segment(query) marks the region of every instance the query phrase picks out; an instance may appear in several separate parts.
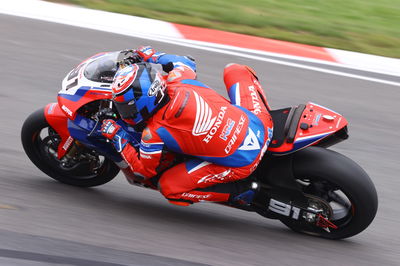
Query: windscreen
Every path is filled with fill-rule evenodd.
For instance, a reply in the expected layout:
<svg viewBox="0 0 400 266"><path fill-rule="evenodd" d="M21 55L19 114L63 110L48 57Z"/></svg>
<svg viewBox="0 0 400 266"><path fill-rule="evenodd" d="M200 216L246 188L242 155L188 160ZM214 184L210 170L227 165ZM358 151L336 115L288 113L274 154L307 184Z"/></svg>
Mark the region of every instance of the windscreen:
<svg viewBox="0 0 400 266"><path fill-rule="evenodd" d="M119 59L120 52L112 52L114 53L109 53L102 56L96 59L92 62L87 65L85 69L84 74L86 78L92 81L106 83L112 83L115 74L117 70L117 63Z"/></svg>

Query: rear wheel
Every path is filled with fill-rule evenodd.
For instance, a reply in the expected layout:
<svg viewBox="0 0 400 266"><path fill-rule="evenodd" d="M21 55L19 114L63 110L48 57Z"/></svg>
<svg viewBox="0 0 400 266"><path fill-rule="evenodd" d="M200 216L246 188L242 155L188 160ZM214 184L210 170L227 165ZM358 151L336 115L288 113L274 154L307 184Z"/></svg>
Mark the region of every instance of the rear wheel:
<svg viewBox="0 0 400 266"><path fill-rule="evenodd" d="M309 199L310 207L321 212L334 226L327 226L323 219L322 224L318 224L318 217L310 215L298 220L287 218L280 218L282 222L294 231L331 239L338 239L350 237L357 234L366 229L373 220L376 214L378 203L376 190L371 180L364 170L353 161L346 157L333 151L317 147L311 147L295 154L293 164L293 170L296 180L300 185L304 193Z"/></svg>
<svg viewBox="0 0 400 266"><path fill-rule="evenodd" d="M48 123L44 115L44 109L39 109L28 117L24 122L21 133L21 138L24 149L31 161L42 171L54 179L63 183L75 186L84 187L90 187L104 184L112 180L119 173L119 168L109 159L97 153L96 151L88 149L85 147L79 147L79 152L72 158L59 160L57 157L57 151L61 138L57 133Z"/></svg>

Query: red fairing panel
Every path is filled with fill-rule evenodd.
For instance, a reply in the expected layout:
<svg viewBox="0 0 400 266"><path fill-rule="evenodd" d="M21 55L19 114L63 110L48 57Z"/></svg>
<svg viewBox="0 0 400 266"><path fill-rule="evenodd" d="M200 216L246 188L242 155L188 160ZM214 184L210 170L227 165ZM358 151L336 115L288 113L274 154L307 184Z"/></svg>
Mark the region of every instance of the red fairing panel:
<svg viewBox="0 0 400 266"><path fill-rule="evenodd" d="M59 134L61 138L61 142L58 147L58 159L62 158L73 142L73 138L71 137L67 127L68 119L64 112L61 109L58 103L50 103L45 107L44 112L45 117L50 126Z"/></svg>
<svg viewBox="0 0 400 266"><path fill-rule="evenodd" d="M299 122L299 126L304 123L309 125L308 129L303 129L299 128L296 134L294 142L297 142L309 138L322 135L321 136L325 137L336 132L345 127L348 123L346 119L343 116L336 112L327 108L314 103L308 102L302 116Z"/></svg>
<svg viewBox="0 0 400 266"><path fill-rule="evenodd" d="M281 146L274 148L270 147L267 149L271 152L284 154L310 146L315 144L345 127L348 123L346 119L343 116L336 112L327 108L314 103L308 102L297 125L297 131L293 143L288 143L286 140Z"/></svg>
<svg viewBox="0 0 400 266"><path fill-rule="evenodd" d="M81 87L76 91L80 94L72 95L73 96L60 94L59 93L58 100L62 110L71 120L75 119L77 111L79 108L93 101L98 100L107 99L111 99L112 95L110 89L100 90L102 89L93 89L89 87Z"/></svg>
<svg viewBox="0 0 400 266"><path fill-rule="evenodd" d="M104 74L93 74L102 72L98 69L104 68L104 63L109 65L102 71L106 71L112 80L111 69L108 68L115 66L117 57L120 52L113 52L111 53L103 53L97 54L85 60L67 74L62 83L62 88L58 94L58 102L61 109L66 115L69 118L73 120L75 117L78 109L92 101L104 99L111 99L112 96L111 91L111 80L107 81L103 81L97 79ZM92 75L85 74L86 72Z"/></svg>

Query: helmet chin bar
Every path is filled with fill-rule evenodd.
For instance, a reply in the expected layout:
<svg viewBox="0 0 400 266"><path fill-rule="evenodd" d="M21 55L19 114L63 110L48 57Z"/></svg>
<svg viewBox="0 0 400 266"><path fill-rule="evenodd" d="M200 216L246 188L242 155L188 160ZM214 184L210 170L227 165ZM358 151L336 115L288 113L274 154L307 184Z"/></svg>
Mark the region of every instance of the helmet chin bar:
<svg viewBox="0 0 400 266"><path fill-rule="evenodd" d="M122 102L124 103L114 101L115 106L118 111L118 112L123 119L133 119L137 116L138 112L137 108L135 104L131 105L127 104L130 102Z"/></svg>

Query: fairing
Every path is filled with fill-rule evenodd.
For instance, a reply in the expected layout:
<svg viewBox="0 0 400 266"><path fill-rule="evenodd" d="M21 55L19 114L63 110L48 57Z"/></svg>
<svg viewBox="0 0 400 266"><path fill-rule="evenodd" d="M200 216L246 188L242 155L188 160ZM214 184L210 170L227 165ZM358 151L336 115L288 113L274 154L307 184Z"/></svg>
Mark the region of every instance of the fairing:
<svg viewBox="0 0 400 266"><path fill-rule="evenodd" d="M69 148L73 141L73 139L70 135L67 125L68 123L68 119L65 114L57 103L50 103L44 108L44 113L46 120L53 129L57 132L61 139L61 141L58 147L57 156L58 154L58 159L62 158L65 154Z"/></svg>
<svg viewBox="0 0 400 266"><path fill-rule="evenodd" d="M105 99L111 99L112 96L111 91L111 85L113 77L117 70L117 62L121 52L111 52L109 53L101 53L93 56L81 63L65 77L62 83L62 88L58 95L58 102L61 108L68 118L74 119L79 108L88 103L96 100Z"/></svg>
<svg viewBox="0 0 400 266"><path fill-rule="evenodd" d="M78 112L79 108L93 101L112 98L112 94L111 85L115 74L117 70L117 62L128 55L123 52L110 52L97 54L82 62L65 77L62 83L62 88L58 95L58 104L51 104L46 107L46 118L51 126L56 129L62 140L58 150L59 159L63 157L74 139L86 142L90 145L96 145L86 137L88 133L86 129L78 124L90 124L93 120L80 119ZM285 132L274 129L274 138L276 134L281 134L282 138L278 145L274 145L274 139L272 141L268 149L270 154L279 155L288 154L312 145L329 145L333 143L333 139L339 135L339 142L343 135L347 136L346 128L347 122L345 118L336 112L314 103L310 102L302 106L302 110L291 123L290 132ZM283 120L281 116L278 120Z"/></svg>
<svg viewBox="0 0 400 266"><path fill-rule="evenodd" d="M307 103L298 120L291 122L295 124L295 134L293 139L288 139L286 135L284 142L278 147L274 146L274 139L268 149L269 152L276 155L282 155L294 152L312 145L317 145L324 140L340 131L345 131L348 123L346 119L341 115L334 111L314 103Z"/></svg>
<svg viewBox="0 0 400 266"><path fill-rule="evenodd" d="M75 140L85 144L85 146L93 149L117 162L123 161L121 157L112 146L110 142L107 142L101 133L101 124L93 120L77 114L73 120L68 118L65 113L61 109L58 103L50 103L44 109L46 120L53 129L57 132L61 139L57 153L59 159L63 158ZM116 121L124 130L130 133L135 141L132 146L138 147L140 142L141 134L140 132L136 132L133 128L127 125L120 119Z"/></svg>

